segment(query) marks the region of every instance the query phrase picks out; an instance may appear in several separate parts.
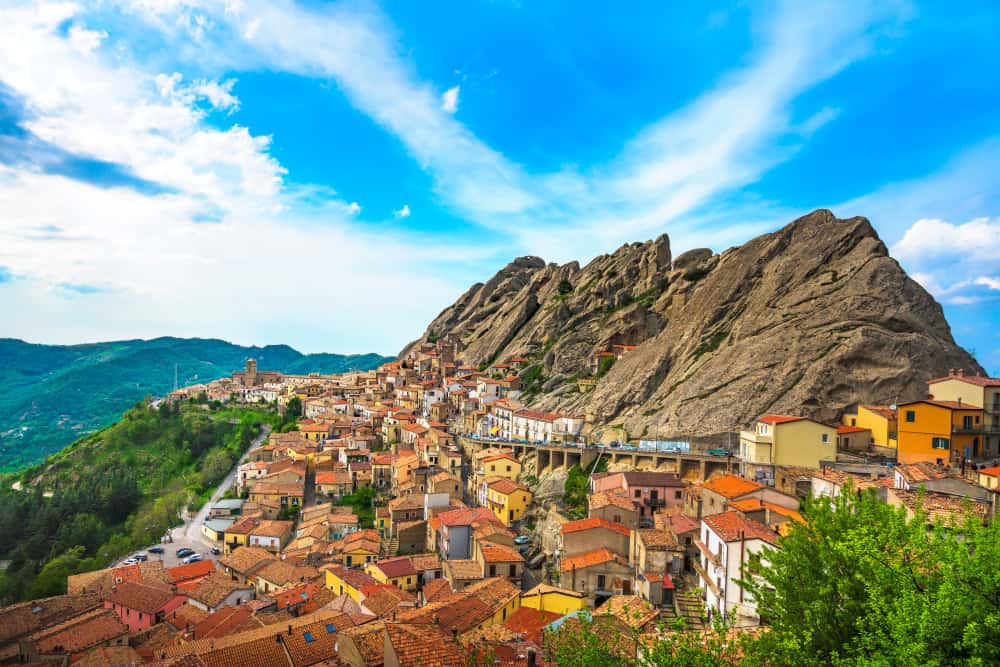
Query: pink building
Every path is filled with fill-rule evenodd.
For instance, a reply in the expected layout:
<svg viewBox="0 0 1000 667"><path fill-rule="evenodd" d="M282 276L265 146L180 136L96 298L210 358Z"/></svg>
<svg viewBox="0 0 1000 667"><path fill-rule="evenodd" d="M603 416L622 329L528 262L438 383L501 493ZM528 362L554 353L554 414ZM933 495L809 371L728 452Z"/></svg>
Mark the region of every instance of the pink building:
<svg viewBox="0 0 1000 667"><path fill-rule="evenodd" d="M105 596L104 607L112 609L127 626L131 634L147 629L162 621L167 614L184 604L186 596L177 594L172 587L165 584L137 581L126 581L115 586Z"/></svg>
<svg viewBox="0 0 1000 667"><path fill-rule="evenodd" d="M684 482L673 472L658 472L628 471L611 473L595 473L591 478L591 493L604 492L620 494L639 505L640 517L650 517L654 511L665 507L670 508L683 505Z"/></svg>

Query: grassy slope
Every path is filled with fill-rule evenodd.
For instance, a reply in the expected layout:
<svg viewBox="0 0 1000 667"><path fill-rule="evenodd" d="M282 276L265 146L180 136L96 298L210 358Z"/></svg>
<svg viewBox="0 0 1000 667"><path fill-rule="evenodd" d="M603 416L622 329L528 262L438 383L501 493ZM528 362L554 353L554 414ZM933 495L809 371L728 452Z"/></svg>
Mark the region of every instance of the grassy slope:
<svg viewBox="0 0 1000 667"><path fill-rule="evenodd" d="M322 372L330 373L373 368L388 359L379 355L302 354L287 346L242 347L219 340L160 338L147 341L136 340L71 346L35 345L12 339L0 339L0 470L15 470L34 463L63 447L81 435L98 430L113 422L130 406L147 395L160 395L173 388L175 363L181 385L223 377L243 366L246 358L252 356L258 359L259 368L294 373Z"/></svg>

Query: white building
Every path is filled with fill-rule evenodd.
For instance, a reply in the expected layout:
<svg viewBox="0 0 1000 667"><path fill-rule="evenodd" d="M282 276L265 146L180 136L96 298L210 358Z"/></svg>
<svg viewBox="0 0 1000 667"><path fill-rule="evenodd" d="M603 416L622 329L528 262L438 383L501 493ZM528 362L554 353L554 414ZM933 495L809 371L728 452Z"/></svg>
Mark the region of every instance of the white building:
<svg viewBox="0 0 1000 667"><path fill-rule="evenodd" d="M699 576L699 587L703 589L706 603L711 613L727 617L734 615L733 621L737 627L758 625L760 620L754 599L737 582L752 576L743 570L750 561L750 556L778 547L778 535L762 524L747 518L739 512L731 511L704 517L701 522L699 539L696 544L701 554L694 566ZM767 556L761 556L765 563Z"/></svg>

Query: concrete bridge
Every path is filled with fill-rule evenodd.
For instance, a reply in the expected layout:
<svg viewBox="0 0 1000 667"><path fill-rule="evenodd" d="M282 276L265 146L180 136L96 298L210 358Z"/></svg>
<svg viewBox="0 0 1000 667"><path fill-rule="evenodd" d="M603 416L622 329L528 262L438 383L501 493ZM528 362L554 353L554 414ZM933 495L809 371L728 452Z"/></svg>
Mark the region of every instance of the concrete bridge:
<svg viewBox="0 0 1000 667"><path fill-rule="evenodd" d="M517 458L522 459L532 455L537 457L537 469L539 474L568 469L574 465L586 468L602 455L610 464L622 464L632 468L676 472L680 478L703 481L716 473L738 473L739 461L734 457L723 457L700 453L683 453L616 449L612 448L582 447L577 445L541 444L484 440L461 437L460 442L463 450L470 458L475 453L491 447L511 449Z"/></svg>

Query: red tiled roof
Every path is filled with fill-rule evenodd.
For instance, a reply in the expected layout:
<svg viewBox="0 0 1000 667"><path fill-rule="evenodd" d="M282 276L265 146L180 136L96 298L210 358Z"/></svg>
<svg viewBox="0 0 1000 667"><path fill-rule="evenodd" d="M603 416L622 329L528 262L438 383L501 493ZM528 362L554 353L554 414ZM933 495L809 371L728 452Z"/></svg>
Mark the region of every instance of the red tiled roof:
<svg viewBox="0 0 1000 667"><path fill-rule="evenodd" d="M626 536L630 535L629 529L619 524L610 522L600 517L592 517L590 518L567 522L561 525L561 530L562 534L566 534L599 528L608 529Z"/></svg>
<svg viewBox="0 0 1000 667"><path fill-rule="evenodd" d="M400 556L379 561L371 565L376 567L389 578L403 577L416 575L416 571L409 557L405 556Z"/></svg>
<svg viewBox="0 0 1000 667"><path fill-rule="evenodd" d="M909 405L913 405L922 403L936 406L952 410L981 410L983 407L964 402L938 400L932 399L925 399L923 400L913 401L901 404L897 407L901 408Z"/></svg>
<svg viewBox="0 0 1000 667"><path fill-rule="evenodd" d="M927 380L928 385L934 384L949 380L955 380L981 387L1000 387L1000 378L995 378L979 376L955 375L953 374L948 376Z"/></svg>
<svg viewBox="0 0 1000 667"><path fill-rule="evenodd" d="M869 431L870 429L854 426L838 426L836 429L837 434L859 433L862 432Z"/></svg>
<svg viewBox="0 0 1000 667"><path fill-rule="evenodd" d="M535 643L540 646L542 642L542 630L551 623L561 617L559 614L521 606L504 623L505 627L512 631L520 634L526 639Z"/></svg>
<svg viewBox="0 0 1000 667"><path fill-rule="evenodd" d="M208 560L204 560L167 569L171 582L177 582L196 578L206 576L217 570L214 561Z"/></svg>
<svg viewBox="0 0 1000 667"><path fill-rule="evenodd" d="M506 478L502 478L489 484L488 487L496 492L508 495L518 490L526 492L529 491L528 487Z"/></svg>
<svg viewBox="0 0 1000 667"><path fill-rule="evenodd" d="M622 558L605 547L599 549L563 558L561 564L561 572L569 572L574 569L581 569L614 561L618 561L619 563L626 564Z"/></svg>
<svg viewBox="0 0 1000 667"><path fill-rule="evenodd" d="M776 424L787 423L802 420L806 418L799 416L778 415L768 414L760 417L758 421L772 425Z"/></svg>
<svg viewBox="0 0 1000 667"><path fill-rule="evenodd" d="M733 498L744 495L763 488L761 484L732 475L723 475L703 484L703 488L713 491L727 498Z"/></svg>
<svg viewBox="0 0 1000 667"><path fill-rule="evenodd" d="M1000 465L995 467L985 468L977 470L978 473L983 474L990 476L996 477L1000 477Z"/></svg>
<svg viewBox="0 0 1000 667"><path fill-rule="evenodd" d="M779 536L761 523L748 519L740 513L735 511L730 511L705 517L701 520L722 539L727 542L738 541L743 537L747 539L759 539L776 545Z"/></svg>

